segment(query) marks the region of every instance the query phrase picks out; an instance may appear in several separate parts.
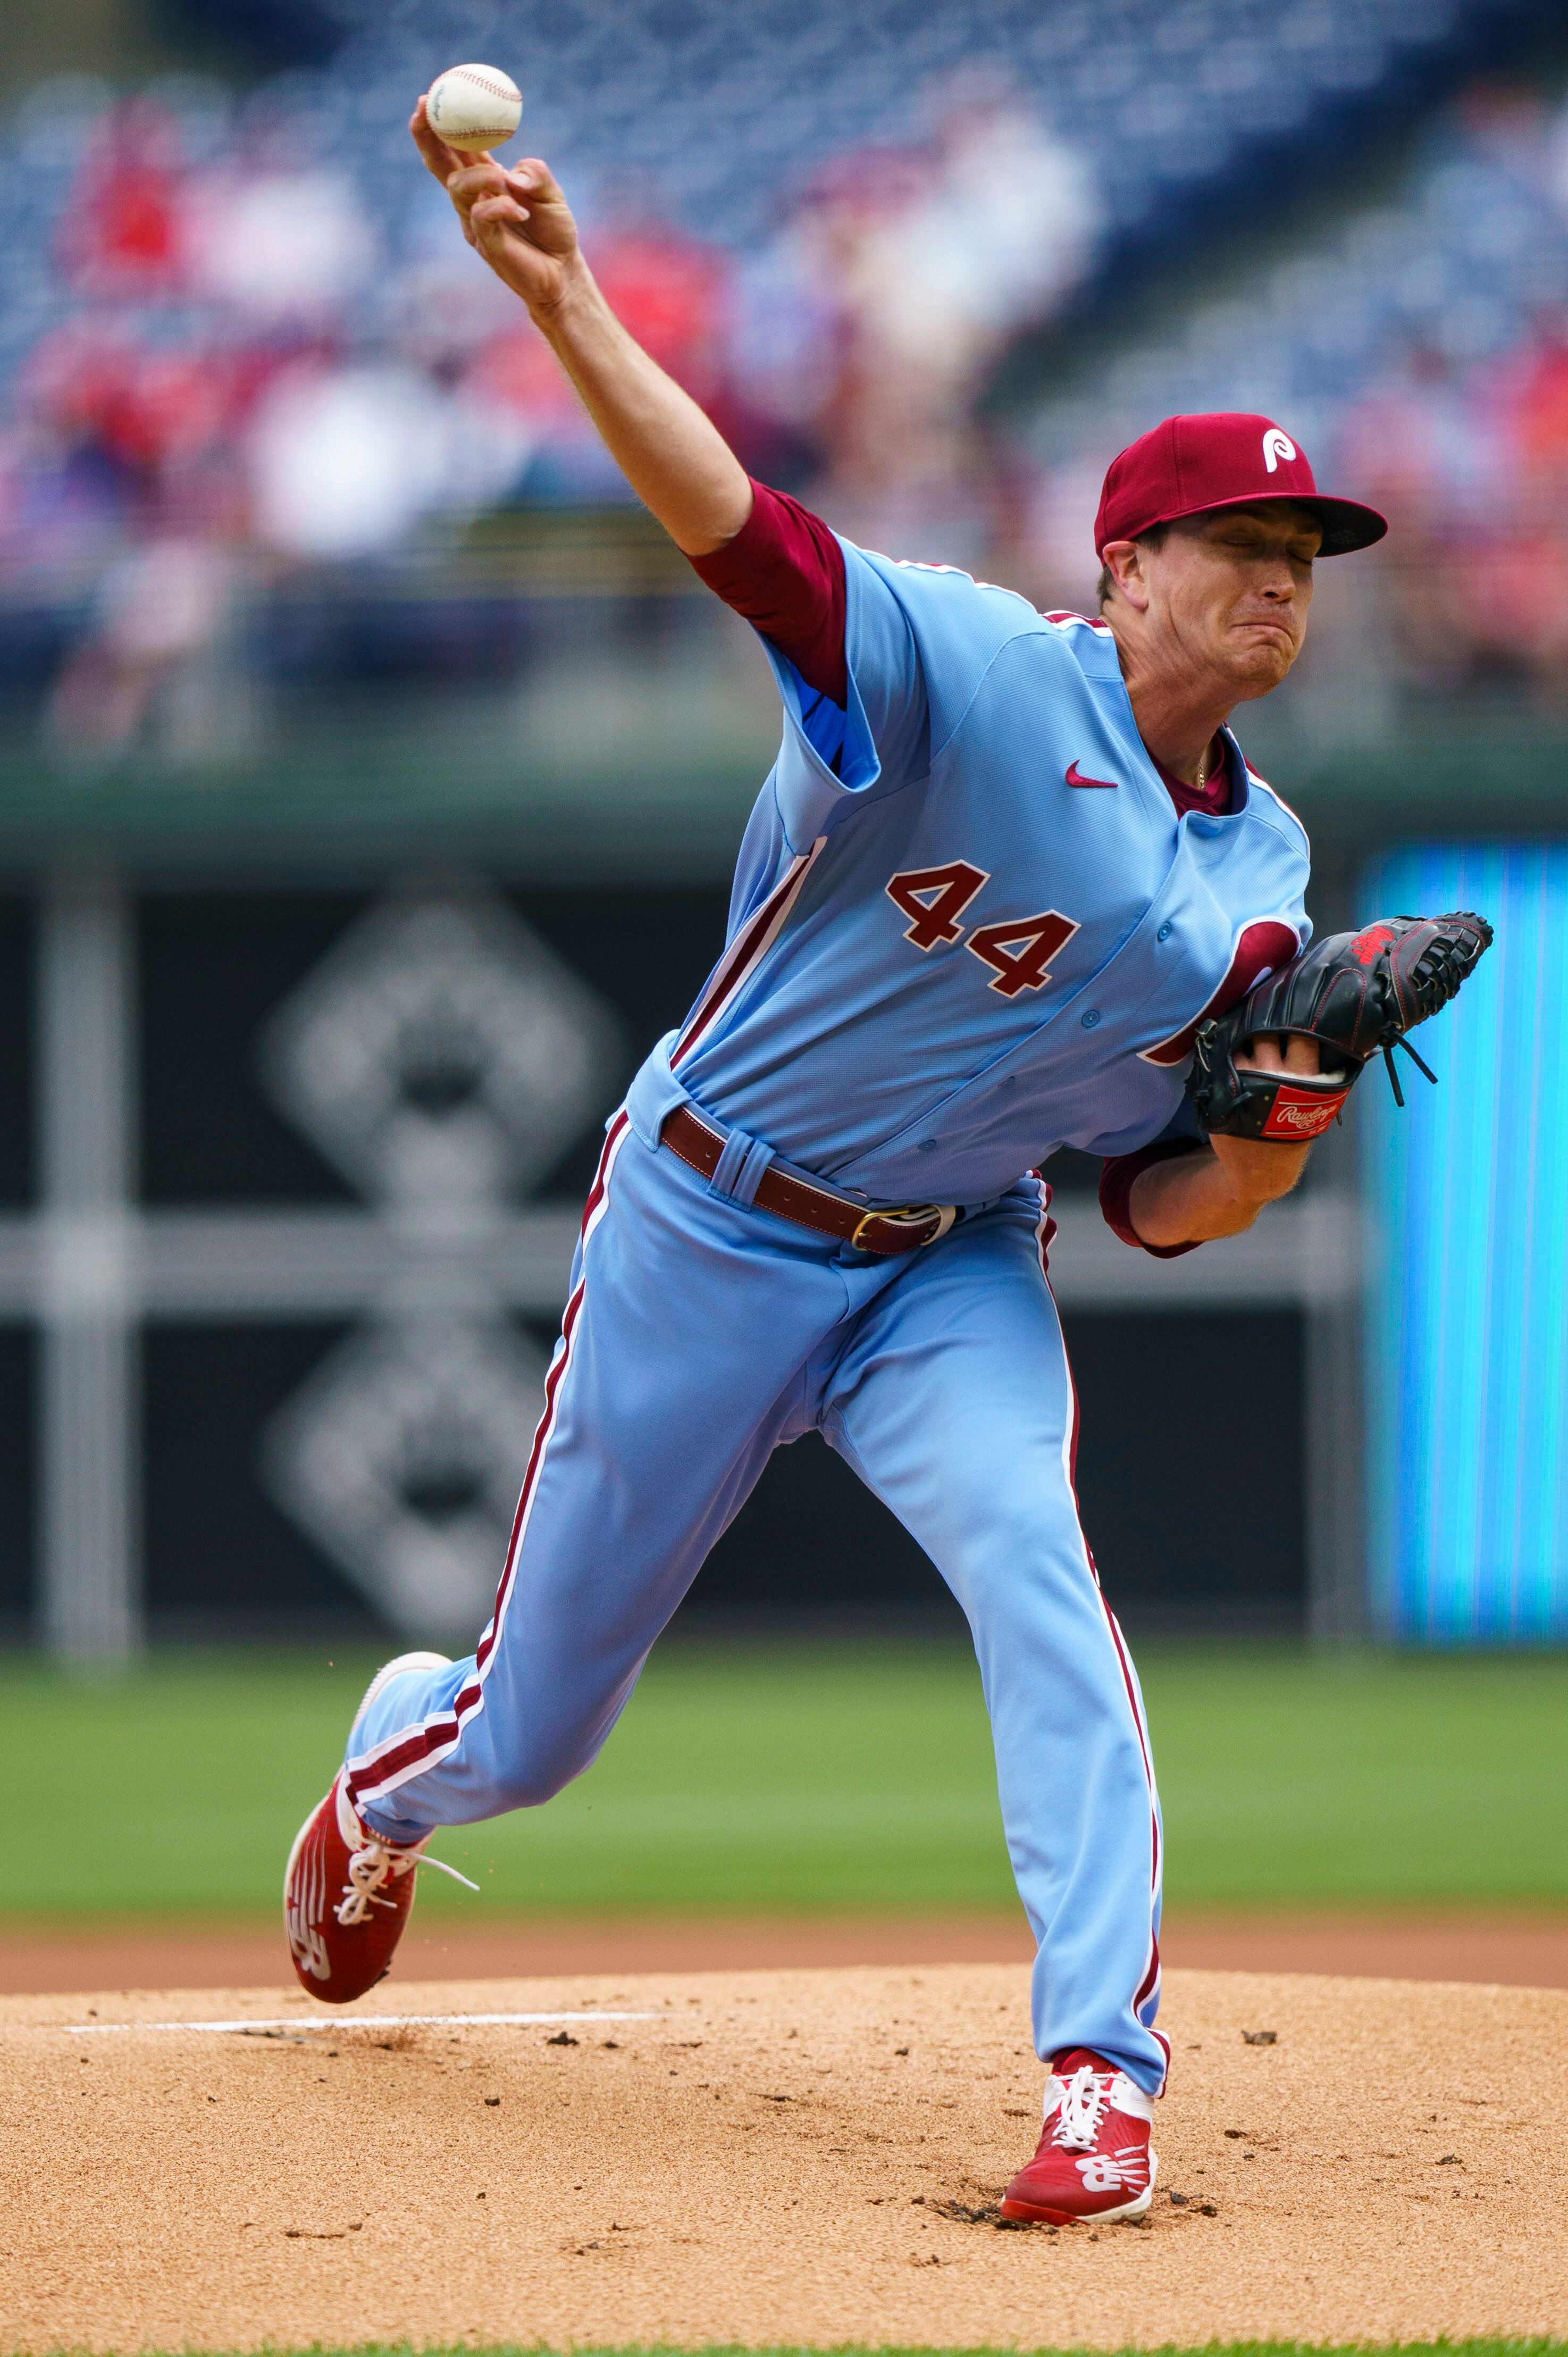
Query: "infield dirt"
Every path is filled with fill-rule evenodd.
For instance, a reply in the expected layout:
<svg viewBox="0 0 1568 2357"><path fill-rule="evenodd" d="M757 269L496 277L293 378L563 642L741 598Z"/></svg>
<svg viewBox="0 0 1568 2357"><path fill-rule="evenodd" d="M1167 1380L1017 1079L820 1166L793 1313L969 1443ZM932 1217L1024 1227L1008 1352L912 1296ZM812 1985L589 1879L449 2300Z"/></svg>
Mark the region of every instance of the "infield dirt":
<svg viewBox="0 0 1568 2357"><path fill-rule="evenodd" d="M447 1984L389 1983L357 2007L331 2012L275 1991L8 1999L0 2007L6 2233L0 2259L0 2332L10 2350L252 2349L313 2342L1150 2344L1258 2337L1382 2341L1559 2331L1568 2312L1568 1993L1482 1986L1176 1971L1162 2018L1176 2049L1172 2092L1156 2116L1160 2182L1148 2223L1092 2231L999 2227L996 2195L1036 2137L1041 2075L1026 2040L1027 1974L1015 1966L962 1966ZM501 2012L555 2017L520 2023L387 2018Z"/></svg>

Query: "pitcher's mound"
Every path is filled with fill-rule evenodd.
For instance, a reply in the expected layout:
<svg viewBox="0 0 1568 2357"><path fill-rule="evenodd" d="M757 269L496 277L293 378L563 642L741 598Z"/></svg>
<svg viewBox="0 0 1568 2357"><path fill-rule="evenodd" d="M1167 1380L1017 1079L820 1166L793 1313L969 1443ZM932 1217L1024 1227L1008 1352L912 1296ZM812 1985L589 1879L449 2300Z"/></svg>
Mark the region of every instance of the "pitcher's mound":
<svg viewBox="0 0 1568 2357"><path fill-rule="evenodd" d="M1568 1992L1190 1972L1171 1975L1163 2022L1175 2048L1172 2092L1156 2115L1159 2185L1147 2223L1099 2230L1000 2227L998 2191L1036 2142L1042 2074L1027 2042L1027 1975L1015 1967L955 1967L386 1986L357 2007L334 2012L280 1991L8 2000L0 2009L6 2234L0 2276L5 2343L18 2350L248 2349L326 2342L1149 2344L1261 2338L1383 2341L1560 2331L1568 2310Z"/></svg>

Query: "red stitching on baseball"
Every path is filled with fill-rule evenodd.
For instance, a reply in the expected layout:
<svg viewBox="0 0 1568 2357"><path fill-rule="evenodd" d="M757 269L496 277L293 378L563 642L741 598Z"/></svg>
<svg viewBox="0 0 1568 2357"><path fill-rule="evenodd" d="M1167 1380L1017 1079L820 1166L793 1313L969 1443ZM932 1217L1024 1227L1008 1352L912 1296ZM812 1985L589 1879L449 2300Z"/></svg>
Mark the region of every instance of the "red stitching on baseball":
<svg viewBox="0 0 1568 2357"><path fill-rule="evenodd" d="M450 75L456 76L506 102L515 98L521 100L521 94L515 84L499 82L470 69L448 70Z"/></svg>

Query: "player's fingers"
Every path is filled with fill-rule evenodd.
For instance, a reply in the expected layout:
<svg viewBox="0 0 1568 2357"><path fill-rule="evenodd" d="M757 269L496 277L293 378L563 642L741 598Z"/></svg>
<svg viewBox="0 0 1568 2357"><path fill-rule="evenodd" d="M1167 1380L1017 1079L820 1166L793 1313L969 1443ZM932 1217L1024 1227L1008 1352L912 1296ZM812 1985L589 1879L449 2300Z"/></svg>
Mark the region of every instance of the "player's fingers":
<svg viewBox="0 0 1568 2357"><path fill-rule="evenodd" d="M540 157L521 158L509 167L507 177L533 200L542 204L565 203L564 193L545 163Z"/></svg>
<svg viewBox="0 0 1568 2357"><path fill-rule="evenodd" d="M521 228L529 218L528 210L508 195L481 197L473 206L469 218L477 234L488 229L510 227Z"/></svg>
<svg viewBox="0 0 1568 2357"><path fill-rule="evenodd" d="M459 155L447 179L448 191L458 197L471 197L478 194L505 189L508 176L493 157Z"/></svg>
<svg viewBox="0 0 1568 2357"><path fill-rule="evenodd" d="M1239 1068L1303 1077L1316 1076L1321 1069L1317 1041L1293 1034L1284 1035L1262 1034L1243 1044L1233 1059Z"/></svg>
<svg viewBox="0 0 1568 2357"><path fill-rule="evenodd" d="M448 194L460 213L466 216L480 198L507 194L505 176L500 167L490 161L467 159L447 177L446 183Z"/></svg>
<svg viewBox="0 0 1568 2357"><path fill-rule="evenodd" d="M424 100L422 96L410 119L410 132L427 168L445 184L465 159L443 141L429 124Z"/></svg>

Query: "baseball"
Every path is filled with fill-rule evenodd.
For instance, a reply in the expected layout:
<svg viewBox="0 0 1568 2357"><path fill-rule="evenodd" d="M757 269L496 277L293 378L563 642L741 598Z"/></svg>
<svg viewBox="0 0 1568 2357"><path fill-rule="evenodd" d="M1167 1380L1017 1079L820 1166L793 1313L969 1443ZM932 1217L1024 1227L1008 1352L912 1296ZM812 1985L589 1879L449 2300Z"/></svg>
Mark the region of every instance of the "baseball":
<svg viewBox="0 0 1568 2357"><path fill-rule="evenodd" d="M471 152L488 152L514 135L523 109L521 91L507 74L489 65L471 63L450 68L437 77L426 95L426 114L433 130L451 147Z"/></svg>

